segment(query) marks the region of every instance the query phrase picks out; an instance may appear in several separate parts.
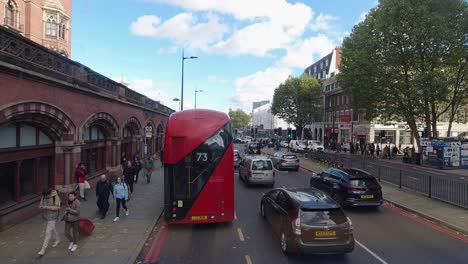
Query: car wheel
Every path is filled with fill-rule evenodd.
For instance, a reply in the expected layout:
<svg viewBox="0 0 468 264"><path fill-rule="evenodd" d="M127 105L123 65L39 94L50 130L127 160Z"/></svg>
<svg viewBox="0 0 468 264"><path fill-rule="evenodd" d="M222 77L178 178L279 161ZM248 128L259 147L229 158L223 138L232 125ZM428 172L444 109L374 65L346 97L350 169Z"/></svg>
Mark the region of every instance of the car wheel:
<svg viewBox="0 0 468 264"><path fill-rule="evenodd" d="M260 211L262 218L266 218L265 213L264 205L262 201L260 208Z"/></svg>
<svg viewBox="0 0 468 264"><path fill-rule="evenodd" d="M280 238L280 243L282 251L284 254L288 254L292 253L291 243L290 243L288 238L285 232L286 231L281 231Z"/></svg>

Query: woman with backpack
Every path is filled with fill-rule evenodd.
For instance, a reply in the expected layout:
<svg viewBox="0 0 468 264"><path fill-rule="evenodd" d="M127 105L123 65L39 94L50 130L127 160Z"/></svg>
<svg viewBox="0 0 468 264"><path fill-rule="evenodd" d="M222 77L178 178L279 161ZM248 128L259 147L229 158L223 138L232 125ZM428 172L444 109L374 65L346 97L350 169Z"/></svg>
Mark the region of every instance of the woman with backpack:
<svg viewBox="0 0 468 264"><path fill-rule="evenodd" d="M129 196L129 189L127 184L123 181L121 177L118 177L116 183L113 188L113 195L116 200L116 216L113 221L115 222L119 220L120 208L121 204L126 211L126 216L130 215L129 214L129 211L126 205L127 200L128 202Z"/></svg>

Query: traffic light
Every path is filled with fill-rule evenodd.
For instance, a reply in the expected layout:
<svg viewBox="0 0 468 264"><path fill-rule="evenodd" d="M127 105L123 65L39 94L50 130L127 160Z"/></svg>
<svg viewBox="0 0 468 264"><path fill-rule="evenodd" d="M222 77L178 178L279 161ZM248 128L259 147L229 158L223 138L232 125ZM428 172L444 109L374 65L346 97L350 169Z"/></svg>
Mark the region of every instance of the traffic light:
<svg viewBox="0 0 468 264"><path fill-rule="evenodd" d="M255 136L258 132L258 128L255 128Z"/></svg>
<svg viewBox="0 0 468 264"><path fill-rule="evenodd" d="M292 130L293 129L289 128L288 127L287 132L288 139L291 139L292 137Z"/></svg>
<svg viewBox="0 0 468 264"><path fill-rule="evenodd" d="M251 127L251 134L253 137L254 133L254 129L255 128Z"/></svg>
<svg viewBox="0 0 468 264"><path fill-rule="evenodd" d="M282 136L282 128L280 127L278 127L278 134L281 139Z"/></svg>
<svg viewBox="0 0 468 264"><path fill-rule="evenodd" d="M239 134L238 133L238 129L236 127L235 131L235 135Z"/></svg>
<svg viewBox="0 0 468 264"><path fill-rule="evenodd" d="M278 131L275 127L274 132L275 139L278 135Z"/></svg>

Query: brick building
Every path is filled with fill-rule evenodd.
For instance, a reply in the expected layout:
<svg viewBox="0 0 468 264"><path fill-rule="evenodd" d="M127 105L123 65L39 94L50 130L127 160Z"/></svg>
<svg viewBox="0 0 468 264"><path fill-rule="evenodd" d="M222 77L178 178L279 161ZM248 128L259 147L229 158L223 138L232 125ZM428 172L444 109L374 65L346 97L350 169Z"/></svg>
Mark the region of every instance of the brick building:
<svg viewBox="0 0 468 264"><path fill-rule="evenodd" d="M45 188L54 187L63 193L75 189L74 167L80 162L84 162L88 168L90 180L103 173L115 171L119 167L121 154L131 158L133 153L138 151L143 155L146 143L148 155L155 153L161 148L165 124L173 110L95 72L82 64L72 61L8 29L0 27L0 140L0 231L36 213L39 194ZM148 135L144 132L146 127L151 131Z"/></svg>
<svg viewBox="0 0 468 264"><path fill-rule="evenodd" d="M71 24L72 0L0 0L0 11L1 25L13 31L18 33L31 40L65 56L70 58L71 52Z"/></svg>

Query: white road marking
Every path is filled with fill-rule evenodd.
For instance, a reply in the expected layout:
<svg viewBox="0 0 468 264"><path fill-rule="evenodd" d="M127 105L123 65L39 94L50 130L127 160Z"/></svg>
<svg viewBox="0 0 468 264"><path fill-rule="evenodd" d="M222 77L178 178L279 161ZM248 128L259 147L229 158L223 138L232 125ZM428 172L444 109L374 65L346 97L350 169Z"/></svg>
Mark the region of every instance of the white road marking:
<svg viewBox="0 0 468 264"><path fill-rule="evenodd" d="M368 248L360 242L359 241L355 239L355 242L365 250L371 255L378 260L383 264L389 264L386 261L381 258L375 253Z"/></svg>
<svg viewBox="0 0 468 264"><path fill-rule="evenodd" d="M237 216L235 211L234 213L234 216L237 221Z"/></svg>
<svg viewBox="0 0 468 264"><path fill-rule="evenodd" d="M245 255L245 259L247 264L252 264L252 261L249 255Z"/></svg>
<svg viewBox="0 0 468 264"><path fill-rule="evenodd" d="M244 241L244 239L245 241L244 236L242 232L241 228L237 228L237 230L239 237L240 241Z"/></svg>

